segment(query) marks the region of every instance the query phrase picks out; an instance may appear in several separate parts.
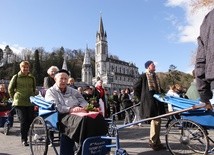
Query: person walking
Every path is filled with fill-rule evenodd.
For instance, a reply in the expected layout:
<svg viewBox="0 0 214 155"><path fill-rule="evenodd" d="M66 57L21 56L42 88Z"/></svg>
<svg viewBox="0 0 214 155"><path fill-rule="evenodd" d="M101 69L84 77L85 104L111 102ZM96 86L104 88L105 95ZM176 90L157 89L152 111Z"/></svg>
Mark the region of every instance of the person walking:
<svg viewBox="0 0 214 155"><path fill-rule="evenodd" d="M133 104L131 100L130 90L131 89L127 88L126 87L125 92L122 96L121 98L122 102L122 105L125 110L126 108L125 113L124 125L132 122L131 116L132 110L131 108L130 108Z"/></svg>
<svg viewBox="0 0 214 155"><path fill-rule="evenodd" d="M140 115L145 118L152 117L154 117L165 113L165 111L164 104L160 102L152 96L155 94L158 94L164 91L161 88L159 79L155 72L156 70L154 62L150 60L145 63L146 72L141 75L139 79L134 85L134 89L135 95L139 98L141 103L140 106ZM151 120L150 125L150 133L149 144L151 148L155 151L157 151L167 148L161 143L160 139L161 119L154 119L156 120Z"/></svg>
<svg viewBox="0 0 214 155"><path fill-rule="evenodd" d="M121 120L122 119L121 115L122 114L117 112L120 112L120 103L119 98L117 92L117 90L114 90L112 97L114 106L115 108L115 113L119 113L117 115L118 120Z"/></svg>
<svg viewBox="0 0 214 155"><path fill-rule="evenodd" d="M18 118L20 122L21 137L21 141L24 146L28 146L29 145L27 141L28 139L28 132L31 124L34 118L34 106L30 101L30 96L34 96L35 94L36 88L36 84L35 77L31 74L30 73L30 63L27 61L22 61L20 64L20 71L12 77L8 87L8 91L10 96L13 100L13 106L15 107Z"/></svg>
<svg viewBox="0 0 214 155"><path fill-rule="evenodd" d="M137 98L134 94L134 91L132 91L131 95L132 93L132 102L134 106L133 109L134 113L134 117L132 123L133 123L137 122L141 120L140 113L140 102L138 98L138 96ZM142 123L138 123L137 125L132 125L131 127L137 126L142 127Z"/></svg>
<svg viewBox="0 0 214 155"><path fill-rule="evenodd" d="M197 87L200 96L200 100L206 104L206 109L210 110L214 109L213 108L210 101L213 97L214 87L214 60L213 62L214 54L214 41L213 43L214 37L214 30L213 32L214 26L214 22L213 24L214 16L214 9L213 9L206 15L204 19L200 28L200 35L198 38L198 47L196 57L195 67L195 71Z"/></svg>

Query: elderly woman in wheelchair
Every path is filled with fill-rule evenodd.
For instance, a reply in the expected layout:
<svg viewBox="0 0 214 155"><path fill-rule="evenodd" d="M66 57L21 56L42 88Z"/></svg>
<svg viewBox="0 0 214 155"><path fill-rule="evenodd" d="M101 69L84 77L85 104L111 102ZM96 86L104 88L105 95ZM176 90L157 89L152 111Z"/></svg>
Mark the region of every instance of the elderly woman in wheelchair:
<svg viewBox="0 0 214 155"><path fill-rule="evenodd" d="M60 155L74 154L81 155L82 143L87 137L105 135L108 131L108 126L105 120L100 112L88 113L85 109L88 103L85 100L81 94L71 87L67 86L67 82L69 77L69 72L66 70L60 70L56 73L54 78L56 82L52 87L48 89L45 96L45 100L54 103L58 112L59 128L61 135L60 151ZM78 145L76 151L74 151L75 141Z"/></svg>

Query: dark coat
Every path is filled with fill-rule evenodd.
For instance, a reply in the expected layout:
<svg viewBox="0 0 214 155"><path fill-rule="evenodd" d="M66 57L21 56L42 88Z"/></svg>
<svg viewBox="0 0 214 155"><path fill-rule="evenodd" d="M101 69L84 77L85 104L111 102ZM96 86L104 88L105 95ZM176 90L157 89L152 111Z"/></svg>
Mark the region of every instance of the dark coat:
<svg viewBox="0 0 214 155"><path fill-rule="evenodd" d="M213 94L211 90L214 89L214 60L213 62L214 56L214 30L214 21L213 23L214 17L214 9L213 9L206 15L200 28L200 35L198 38L198 49L196 57L195 68L196 82L197 80L197 86L201 99L202 102L209 102L209 101L213 96Z"/></svg>
<svg viewBox="0 0 214 155"><path fill-rule="evenodd" d="M120 107L120 103L118 95L113 95L112 98L113 96L113 101L115 106L118 107Z"/></svg>
<svg viewBox="0 0 214 155"><path fill-rule="evenodd" d="M107 94L104 93L103 97L100 96L100 92L95 88L94 93L94 97L96 97L98 105L94 107L99 107L99 99L101 98L102 99L104 103L105 113L105 117L110 117L108 115L107 108L108 110L106 101L105 96Z"/></svg>
<svg viewBox="0 0 214 155"><path fill-rule="evenodd" d="M131 107L133 104L131 100L130 99L129 95L126 93L124 93L121 97L122 103L122 107L125 109Z"/></svg>
<svg viewBox="0 0 214 155"><path fill-rule="evenodd" d="M51 77L49 76L44 78L43 86L46 90L47 89L51 87L55 84L55 80Z"/></svg>
<svg viewBox="0 0 214 155"><path fill-rule="evenodd" d="M165 113L165 109L164 104L160 102L152 96L155 94L160 92L155 92L154 90L150 91L149 90L147 79L147 77L145 73L143 74L142 74L137 82L135 83L134 88L135 95L139 98L141 102L140 107L140 114L141 118L145 118L157 116Z"/></svg>

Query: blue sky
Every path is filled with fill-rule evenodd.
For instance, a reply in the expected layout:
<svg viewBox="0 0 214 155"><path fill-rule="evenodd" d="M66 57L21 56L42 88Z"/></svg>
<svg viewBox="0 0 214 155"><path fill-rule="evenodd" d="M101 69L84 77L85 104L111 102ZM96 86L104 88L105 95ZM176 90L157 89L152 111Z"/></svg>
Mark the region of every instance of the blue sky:
<svg viewBox="0 0 214 155"><path fill-rule="evenodd" d="M199 34L199 28L203 18L209 9L203 8L194 13L191 12L190 0L2 0L0 3L1 7L0 12L0 48L4 49L5 45L9 45L14 52L19 52L25 48L44 47L46 51L52 51L53 48L57 48L63 46L64 48L85 50L87 44L89 48L95 48L96 34L98 29L100 16L102 16L105 30L108 36L108 41L109 53L117 56L122 60L135 63L140 72L145 71L144 64L147 60L153 60L157 66L157 71L167 72L171 64L175 65L178 70L185 72L191 72L193 65L191 65L192 57L197 48L197 37Z"/></svg>

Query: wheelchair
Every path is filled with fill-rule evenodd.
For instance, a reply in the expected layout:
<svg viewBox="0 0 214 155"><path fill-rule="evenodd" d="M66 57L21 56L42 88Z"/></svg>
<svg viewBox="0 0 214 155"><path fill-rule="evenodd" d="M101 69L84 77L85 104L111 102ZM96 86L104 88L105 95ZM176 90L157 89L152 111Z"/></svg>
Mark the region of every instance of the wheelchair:
<svg viewBox="0 0 214 155"><path fill-rule="evenodd" d="M45 101L43 97L39 96L31 96L30 99L31 102L39 107L39 110L38 115L33 121L30 127L29 134L29 141L31 153L33 155L47 155L48 151L48 145L51 144L53 148L56 155L58 155L59 154L56 148L56 146L57 142L59 146L60 137L61 137L59 130L60 126L58 122L58 113L53 103ZM89 137L85 139L82 145L82 155L105 155L110 153L111 152L111 148L116 148L115 153L115 155L125 155L124 151L120 151L123 150L119 148L119 137L117 137L106 135L102 135L104 136L99 136ZM117 143L112 144L113 141ZM57 132L57 136L55 136L56 134Z"/></svg>
<svg viewBox="0 0 214 155"><path fill-rule="evenodd" d="M38 115L33 121L31 124L29 131L29 140L30 148L32 155L46 155L48 151L49 145L52 145L55 153L58 155L58 153L56 147L56 143L60 141L60 135L58 121L58 113L53 103L45 101L42 97L38 96L30 97L31 102L39 107L39 111Z"/></svg>

